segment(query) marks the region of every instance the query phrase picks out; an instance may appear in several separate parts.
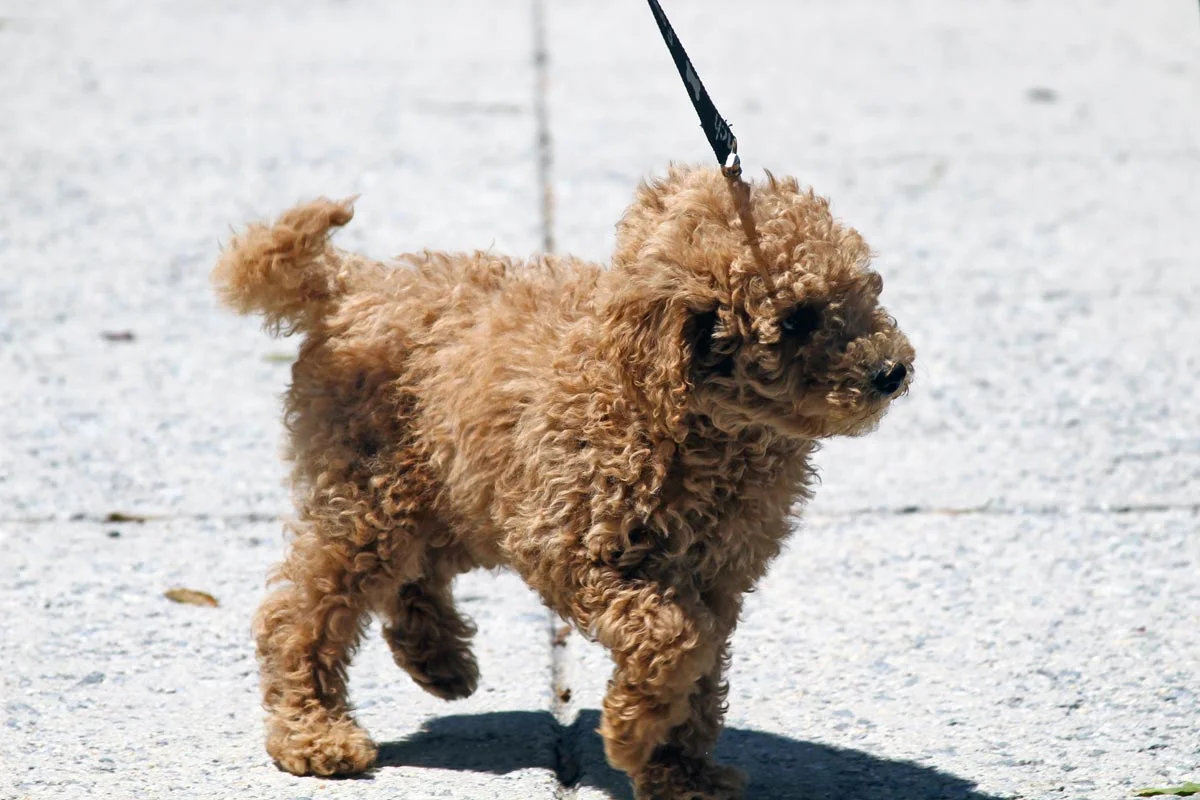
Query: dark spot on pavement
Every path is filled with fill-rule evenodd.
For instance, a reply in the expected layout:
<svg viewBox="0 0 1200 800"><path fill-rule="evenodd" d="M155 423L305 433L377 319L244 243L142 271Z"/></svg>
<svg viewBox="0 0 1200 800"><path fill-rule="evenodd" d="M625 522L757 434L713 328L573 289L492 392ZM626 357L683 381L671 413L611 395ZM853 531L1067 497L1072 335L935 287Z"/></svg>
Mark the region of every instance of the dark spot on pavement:
<svg viewBox="0 0 1200 800"><path fill-rule="evenodd" d="M1026 95L1027 99L1032 103L1051 104L1057 102L1058 98L1058 93L1053 89L1046 87L1033 87L1027 90Z"/></svg>

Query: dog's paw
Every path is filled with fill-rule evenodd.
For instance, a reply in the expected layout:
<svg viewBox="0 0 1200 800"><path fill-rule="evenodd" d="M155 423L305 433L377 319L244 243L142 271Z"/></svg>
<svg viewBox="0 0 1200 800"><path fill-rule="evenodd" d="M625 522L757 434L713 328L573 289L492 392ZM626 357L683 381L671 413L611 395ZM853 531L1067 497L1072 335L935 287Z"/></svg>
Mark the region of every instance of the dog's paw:
<svg viewBox="0 0 1200 800"><path fill-rule="evenodd" d="M377 747L370 737L350 719L345 717L330 722L321 715L309 721L271 719L268 724L267 750L279 768L296 775L337 776L358 774L370 769L376 761Z"/></svg>
<svg viewBox="0 0 1200 800"><path fill-rule="evenodd" d="M410 665L407 670L416 683L429 693L444 700L455 700L464 699L473 694L477 687L479 678L479 672L476 660L470 649L464 648L445 652L418 665Z"/></svg>
<svg viewBox="0 0 1200 800"><path fill-rule="evenodd" d="M690 759L652 763L635 780L635 800L742 800L745 795L745 774L739 769L710 761Z"/></svg>

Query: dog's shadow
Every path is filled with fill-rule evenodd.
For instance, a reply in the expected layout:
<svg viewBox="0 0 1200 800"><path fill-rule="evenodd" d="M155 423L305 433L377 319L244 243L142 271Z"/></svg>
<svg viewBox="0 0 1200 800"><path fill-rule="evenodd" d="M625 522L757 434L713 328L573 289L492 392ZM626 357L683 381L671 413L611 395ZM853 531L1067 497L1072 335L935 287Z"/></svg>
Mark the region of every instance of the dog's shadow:
<svg viewBox="0 0 1200 800"><path fill-rule="evenodd" d="M588 786L602 791L615 800L632 800L627 777L607 765L599 736L594 732L599 722L598 711L586 710L567 729L559 725L550 713L514 711L440 717L429 721L419 732L402 741L380 745L378 767L409 766L502 774L535 767L556 768L560 780L567 786ZM737 765L751 774L747 796L756 800L861 800L885 797L891 800L1001 800L978 792L971 781L910 762L878 758L859 751L812 743L748 729L727 728L720 739L717 755L723 761Z"/></svg>

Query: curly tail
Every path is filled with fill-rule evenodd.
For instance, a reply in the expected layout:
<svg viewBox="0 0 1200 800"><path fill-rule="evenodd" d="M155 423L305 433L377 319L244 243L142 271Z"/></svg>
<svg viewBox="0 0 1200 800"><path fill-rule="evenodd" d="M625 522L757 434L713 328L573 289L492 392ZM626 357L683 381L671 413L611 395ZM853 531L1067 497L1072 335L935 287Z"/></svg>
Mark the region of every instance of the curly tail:
<svg viewBox="0 0 1200 800"><path fill-rule="evenodd" d="M353 216L352 199L337 202L322 198L289 210L272 225L254 224L230 243L212 272L212 281L221 300L239 314L260 313L264 318L264 327L276 334L310 330L325 316L330 305L345 293L347 280L341 257L328 241L333 230L348 223Z"/></svg>

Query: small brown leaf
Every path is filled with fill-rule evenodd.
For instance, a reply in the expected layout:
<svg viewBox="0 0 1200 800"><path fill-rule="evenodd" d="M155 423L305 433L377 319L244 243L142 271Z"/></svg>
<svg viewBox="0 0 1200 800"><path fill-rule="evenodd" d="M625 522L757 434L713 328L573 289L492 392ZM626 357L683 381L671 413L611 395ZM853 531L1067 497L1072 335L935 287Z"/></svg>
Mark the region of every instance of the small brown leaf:
<svg viewBox="0 0 1200 800"><path fill-rule="evenodd" d="M559 691L558 696L559 700L563 703L568 703L572 696L572 692L570 688L564 688Z"/></svg>
<svg viewBox="0 0 1200 800"><path fill-rule="evenodd" d="M147 516L117 511L113 511L106 515L103 521L107 523L144 523L149 519Z"/></svg>
<svg viewBox="0 0 1200 800"><path fill-rule="evenodd" d="M171 601L178 603L202 606L216 607L220 604L212 595L202 591L184 588L173 588L164 592L164 596Z"/></svg>

